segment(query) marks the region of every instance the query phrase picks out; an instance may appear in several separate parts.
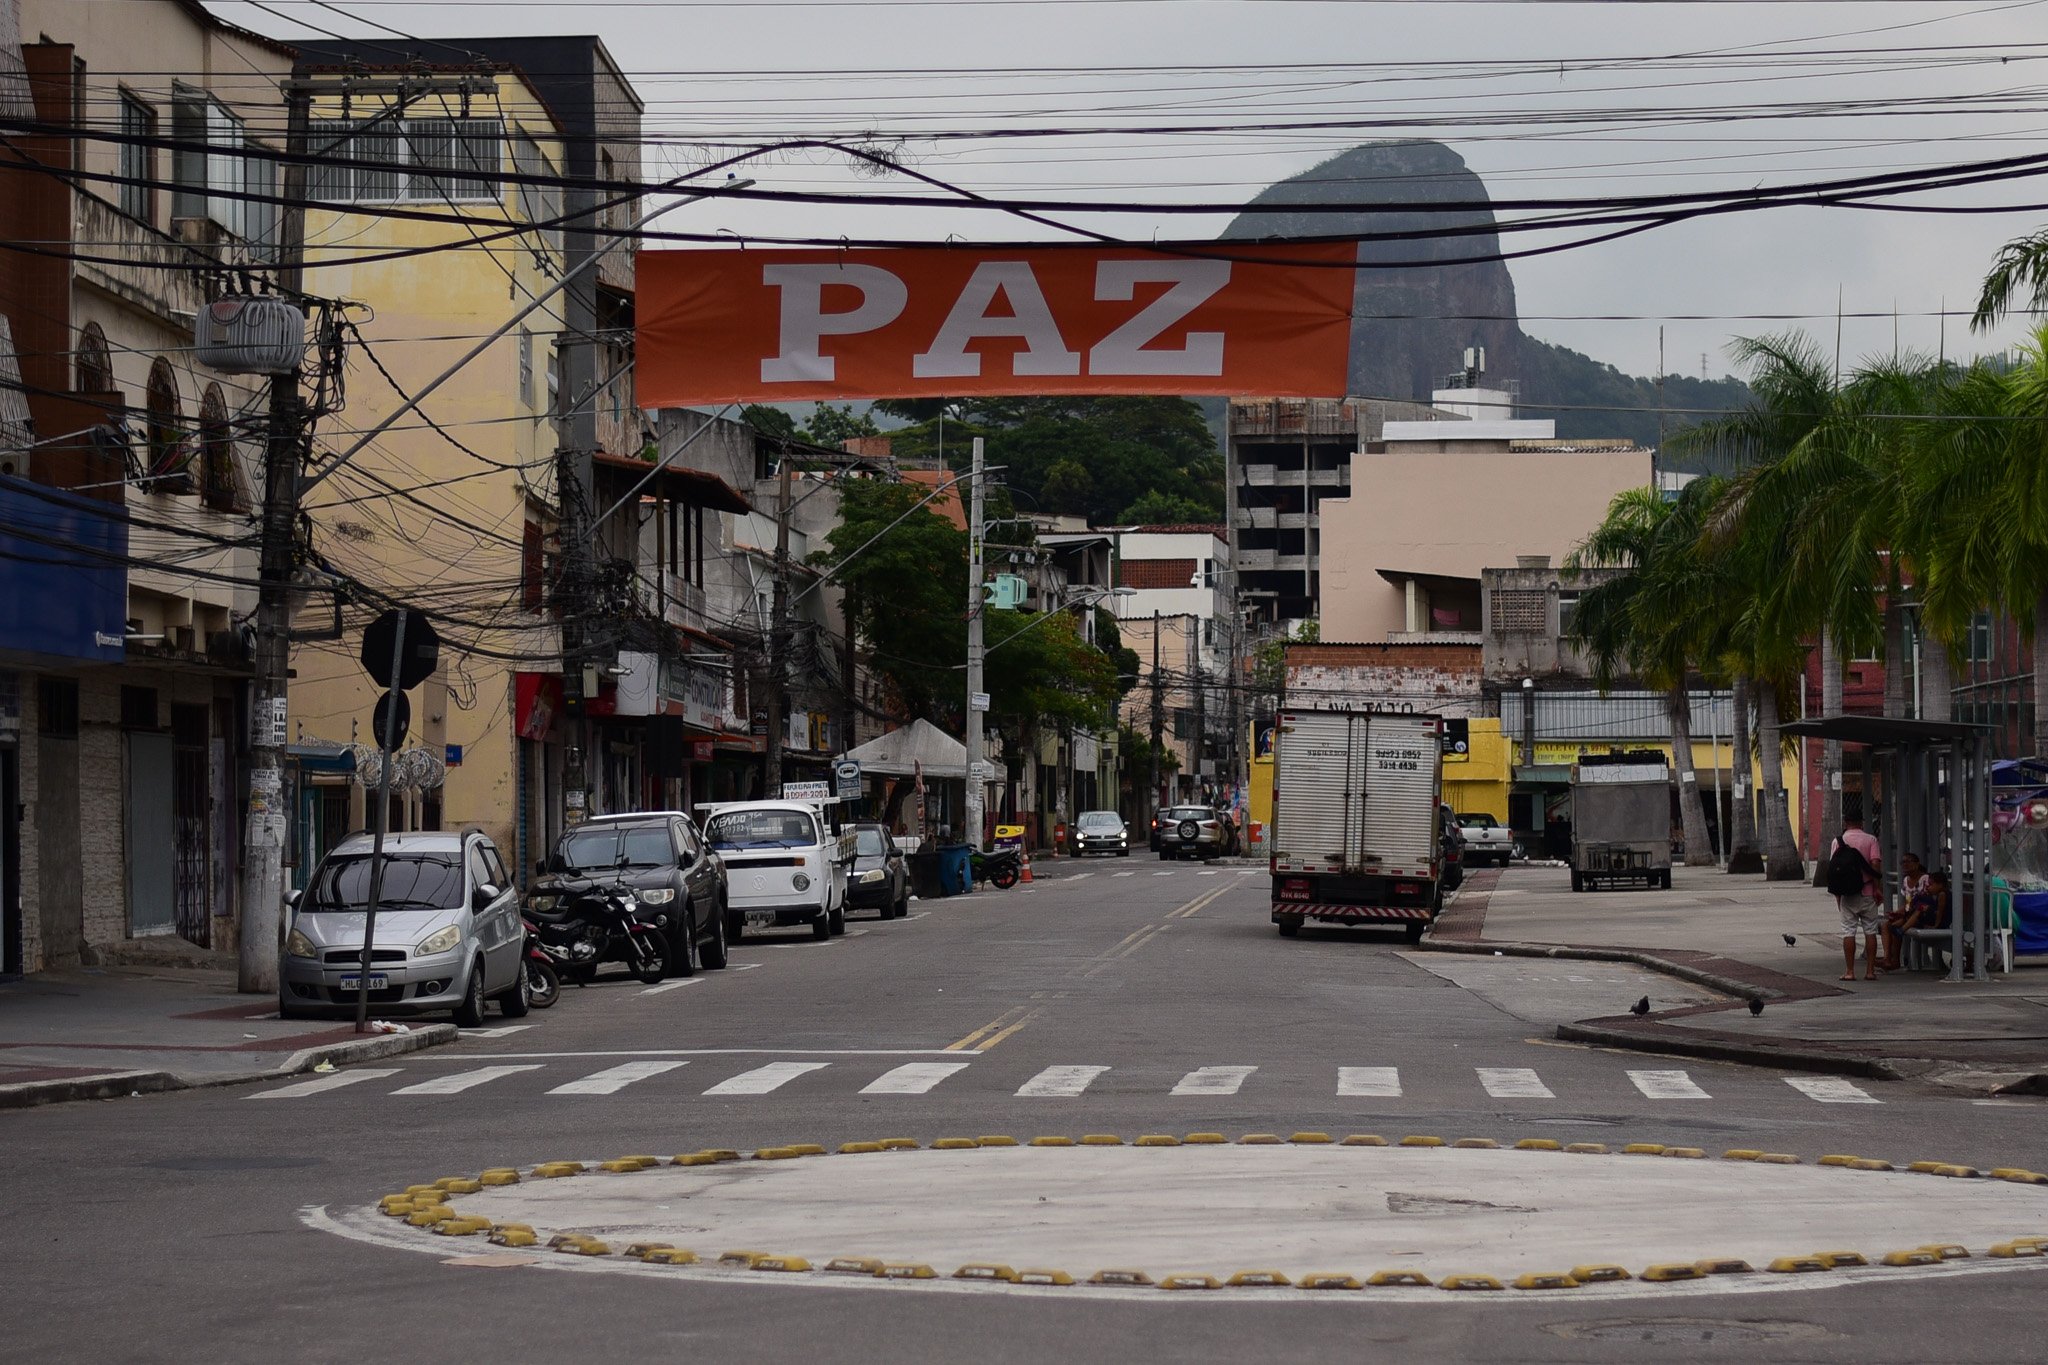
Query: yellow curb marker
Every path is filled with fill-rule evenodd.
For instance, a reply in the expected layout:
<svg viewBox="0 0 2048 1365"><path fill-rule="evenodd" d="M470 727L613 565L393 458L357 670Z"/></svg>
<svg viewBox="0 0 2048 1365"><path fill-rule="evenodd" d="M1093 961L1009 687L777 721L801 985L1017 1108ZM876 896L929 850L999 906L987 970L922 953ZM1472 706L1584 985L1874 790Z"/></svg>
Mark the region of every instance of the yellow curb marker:
<svg viewBox="0 0 2048 1365"><path fill-rule="evenodd" d="M1228 1287L1289 1287L1292 1282L1288 1276L1278 1270L1248 1270L1234 1273L1225 1282Z"/></svg>
<svg viewBox="0 0 2048 1365"><path fill-rule="evenodd" d="M914 1138L881 1138L880 1145L886 1151L919 1150L919 1144Z"/></svg>
<svg viewBox="0 0 2048 1365"><path fill-rule="evenodd" d="M2034 1241L2011 1241L1994 1244L1989 1249L1989 1255L1995 1258L2008 1259L2038 1257L2044 1255L2042 1246Z"/></svg>
<svg viewBox="0 0 2048 1365"><path fill-rule="evenodd" d="M1213 1290L1222 1286L1215 1277L1205 1274L1175 1274L1167 1276L1159 1282L1158 1287L1164 1290Z"/></svg>
<svg viewBox="0 0 2048 1365"><path fill-rule="evenodd" d="M1762 1159L1764 1153L1756 1149L1729 1149L1723 1153L1722 1159L1732 1161L1756 1162Z"/></svg>
<svg viewBox="0 0 2048 1365"><path fill-rule="evenodd" d="M1108 1146L1113 1145L1120 1146L1125 1145L1120 1136L1108 1134L1087 1134L1080 1139L1080 1145L1087 1146Z"/></svg>
<svg viewBox="0 0 2048 1365"><path fill-rule="evenodd" d="M1013 1137L1001 1135L985 1135L976 1139L979 1146L984 1148L999 1147L1015 1147L1021 1144Z"/></svg>
<svg viewBox="0 0 2048 1365"><path fill-rule="evenodd" d="M1648 1266L1639 1277L1646 1282L1659 1283L1698 1279L1703 1277L1702 1273L1696 1265L1691 1263L1665 1263Z"/></svg>
<svg viewBox="0 0 2048 1365"><path fill-rule="evenodd" d="M1631 1272L1622 1266L1610 1264L1593 1264L1573 1267L1570 1274L1573 1279L1583 1284L1606 1283L1624 1281L1632 1278Z"/></svg>
<svg viewBox="0 0 2048 1365"><path fill-rule="evenodd" d="M1071 1138L1059 1136L1040 1136L1031 1139L1029 1145L1033 1147L1045 1148L1058 1147L1071 1147L1076 1145Z"/></svg>
<svg viewBox="0 0 2048 1365"><path fill-rule="evenodd" d="M1153 1134L1142 1135L1135 1139L1132 1145L1138 1147L1176 1147L1182 1145L1180 1139L1171 1135Z"/></svg>
<svg viewBox="0 0 2048 1365"><path fill-rule="evenodd" d="M1904 1267L1940 1264L1944 1258L1931 1251L1915 1249L1893 1251L1880 1258L1880 1264L1891 1267Z"/></svg>
<svg viewBox="0 0 2048 1365"><path fill-rule="evenodd" d="M1371 1134L1352 1134L1345 1137L1339 1145L1352 1146L1384 1147L1389 1145L1388 1140L1379 1135Z"/></svg>
<svg viewBox="0 0 2048 1365"><path fill-rule="evenodd" d="M980 1280L1013 1283L1017 1281L1018 1275L1014 1269L1006 1265L989 1263L971 1263L960 1267L954 1273L953 1278L963 1280Z"/></svg>
<svg viewBox="0 0 2048 1365"><path fill-rule="evenodd" d="M1406 1270L1382 1270L1374 1272L1368 1276L1366 1283L1373 1287L1432 1287L1432 1281L1428 1276L1418 1271Z"/></svg>
<svg viewBox="0 0 2048 1365"><path fill-rule="evenodd" d="M580 1174L584 1169L582 1163L573 1161L555 1161L541 1163L533 1168L532 1175L537 1178L560 1178Z"/></svg>
<svg viewBox="0 0 2048 1365"><path fill-rule="evenodd" d="M1362 1282L1348 1274L1333 1272L1315 1272L1303 1276L1299 1283L1300 1288L1314 1290L1358 1290L1364 1287Z"/></svg>
<svg viewBox="0 0 2048 1365"><path fill-rule="evenodd" d="M884 1150L880 1142L864 1141L842 1143L838 1150L840 1154L867 1154L878 1153Z"/></svg>
<svg viewBox="0 0 2048 1365"><path fill-rule="evenodd" d="M1447 1145L1444 1139L1433 1136L1409 1135L1402 1138L1398 1145L1402 1147L1417 1148L1440 1148Z"/></svg>
<svg viewBox="0 0 2048 1365"><path fill-rule="evenodd" d="M932 1145L932 1150L947 1151L970 1150L976 1149L980 1146L979 1142L971 1138L951 1137L937 1139Z"/></svg>
<svg viewBox="0 0 2048 1365"><path fill-rule="evenodd" d="M808 1272L811 1268L810 1263L803 1258L795 1256L771 1255L759 1257L747 1268L754 1271L771 1272Z"/></svg>
<svg viewBox="0 0 2048 1365"><path fill-rule="evenodd" d="M1283 1140L1277 1134L1259 1133L1249 1133L1241 1136L1238 1140L1239 1145L1284 1145Z"/></svg>
<svg viewBox="0 0 2048 1365"><path fill-rule="evenodd" d="M1451 1144L1453 1148L1469 1150L1499 1150L1499 1143L1493 1139L1483 1138L1461 1138Z"/></svg>
<svg viewBox="0 0 2048 1365"><path fill-rule="evenodd" d="M891 1263L883 1265L878 1278L893 1279L927 1280L937 1278L936 1273L930 1266L916 1263Z"/></svg>
<svg viewBox="0 0 2048 1365"><path fill-rule="evenodd" d="M1119 1286L1148 1286L1154 1283L1151 1278L1145 1271L1132 1269L1101 1269L1090 1276L1088 1282L1092 1285Z"/></svg>
<svg viewBox="0 0 2048 1365"><path fill-rule="evenodd" d="M1558 1152L1562 1150L1562 1144L1556 1140L1537 1138L1524 1138L1514 1143L1514 1150Z"/></svg>
<svg viewBox="0 0 2048 1365"><path fill-rule="evenodd" d="M1579 1281L1571 1274L1555 1273L1532 1273L1522 1274L1512 1282L1512 1287L1521 1290L1571 1289L1582 1287Z"/></svg>
<svg viewBox="0 0 2048 1365"><path fill-rule="evenodd" d="M1228 1141L1222 1133L1198 1132L1188 1134L1182 1141L1187 1145L1212 1145L1223 1144Z"/></svg>
<svg viewBox="0 0 2048 1365"><path fill-rule="evenodd" d="M1704 1159L1706 1155L1703 1149L1692 1147L1667 1147L1661 1155L1669 1158L1696 1159Z"/></svg>
<svg viewBox="0 0 2048 1365"><path fill-rule="evenodd" d="M1293 1133L1288 1140L1291 1144L1304 1145L1314 1145L1329 1144L1333 1141L1328 1133L1311 1131Z"/></svg>
<svg viewBox="0 0 2048 1365"><path fill-rule="evenodd" d="M1607 1154L1608 1150L1607 1144L1591 1142L1575 1142L1566 1145L1564 1151L1569 1154Z"/></svg>
<svg viewBox="0 0 2048 1365"><path fill-rule="evenodd" d="M1771 1273L1810 1273L1825 1272L1833 1268L1825 1258L1816 1256L1787 1256L1773 1259L1765 1268Z"/></svg>
<svg viewBox="0 0 2048 1365"><path fill-rule="evenodd" d="M1455 1291L1499 1291L1505 1288L1499 1279L1489 1275L1465 1273L1446 1276L1439 1281L1437 1287L1442 1290Z"/></svg>
<svg viewBox="0 0 2048 1365"><path fill-rule="evenodd" d="M1622 1155L1635 1155L1658 1156L1662 1155L1666 1149L1663 1144L1651 1143L1629 1143L1622 1148Z"/></svg>
<svg viewBox="0 0 2048 1365"><path fill-rule="evenodd" d="M1071 1286L1076 1283L1073 1277L1063 1270L1042 1268L1028 1268L1017 1271L1017 1283L1027 1285L1052 1286Z"/></svg>
<svg viewBox="0 0 2048 1365"><path fill-rule="evenodd" d="M827 1262L822 1268L825 1272L879 1276L884 1269L884 1262L878 1259L854 1257L840 1257Z"/></svg>
<svg viewBox="0 0 2048 1365"><path fill-rule="evenodd" d="M537 1235L530 1229L522 1227L516 1228L501 1226L492 1230L488 1235L487 1240L496 1245L514 1248L537 1246L538 1240Z"/></svg>
<svg viewBox="0 0 2048 1365"><path fill-rule="evenodd" d="M1695 1262L1695 1267L1704 1275L1725 1275L1754 1273L1754 1268L1748 1261L1737 1258L1709 1258Z"/></svg>
<svg viewBox="0 0 2048 1365"><path fill-rule="evenodd" d="M1972 1254L1967 1247L1957 1244L1927 1244L1917 1249L1932 1253L1944 1261L1951 1260L1970 1259Z"/></svg>
<svg viewBox="0 0 2048 1365"><path fill-rule="evenodd" d="M1825 1263L1828 1269L1850 1268L1868 1266L1868 1258L1858 1251L1821 1251L1812 1254Z"/></svg>

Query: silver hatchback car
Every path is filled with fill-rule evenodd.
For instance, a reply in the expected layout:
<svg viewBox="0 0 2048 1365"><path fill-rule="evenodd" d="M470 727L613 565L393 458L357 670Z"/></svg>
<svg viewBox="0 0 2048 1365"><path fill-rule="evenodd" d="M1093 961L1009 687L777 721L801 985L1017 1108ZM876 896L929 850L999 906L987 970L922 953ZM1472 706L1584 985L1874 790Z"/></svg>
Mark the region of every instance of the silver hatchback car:
<svg viewBox="0 0 2048 1365"><path fill-rule="evenodd" d="M372 1011L383 1017L452 1012L458 1025L475 1028L483 1023L487 999L496 999L507 1017L523 1017L529 1006L523 959L525 937L517 893L497 849L485 835L473 832L387 835L368 993ZM290 922L280 969L280 1014L285 1018L352 1017L357 997L371 862L372 838L358 833L333 848L316 869L304 893L287 897Z"/></svg>

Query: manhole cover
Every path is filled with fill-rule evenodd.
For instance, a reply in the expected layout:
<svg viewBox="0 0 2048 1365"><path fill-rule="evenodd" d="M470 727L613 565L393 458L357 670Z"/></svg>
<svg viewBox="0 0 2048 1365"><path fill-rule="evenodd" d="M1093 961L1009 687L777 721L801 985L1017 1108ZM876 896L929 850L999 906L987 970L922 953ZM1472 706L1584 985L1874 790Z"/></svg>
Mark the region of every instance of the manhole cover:
<svg viewBox="0 0 2048 1365"><path fill-rule="evenodd" d="M1806 1341L1830 1335L1820 1324L1791 1321L1757 1321L1687 1318L1652 1318L1547 1324L1542 1330L1563 1338L1579 1340L1622 1341L1653 1345L1696 1345L1715 1343Z"/></svg>

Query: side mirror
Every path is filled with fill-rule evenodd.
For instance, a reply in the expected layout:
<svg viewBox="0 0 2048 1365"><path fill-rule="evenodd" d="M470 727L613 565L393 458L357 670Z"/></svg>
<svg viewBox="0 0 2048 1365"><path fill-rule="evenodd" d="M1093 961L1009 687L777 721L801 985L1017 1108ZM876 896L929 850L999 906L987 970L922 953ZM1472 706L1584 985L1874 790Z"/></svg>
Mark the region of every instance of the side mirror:
<svg viewBox="0 0 2048 1365"><path fill-rule="evenodd" d="M295 889L286 891L283 902L287 909L296 912L302 898L301 891Z"/></svg>
<svg viewBox="0 0 2048 1365"><path fill-rule="evenodd" d="M487 908L499 898L501 891L495 884L485 883L476 888L473 895L473 907L480 910Z"/></svg>
<svg viewBox="0 0 2048 1365"><path fill-rule="evenodd" d="M544 876L549 872L548 860L544 858L536 860L534 867L535 875Z"/></svg>

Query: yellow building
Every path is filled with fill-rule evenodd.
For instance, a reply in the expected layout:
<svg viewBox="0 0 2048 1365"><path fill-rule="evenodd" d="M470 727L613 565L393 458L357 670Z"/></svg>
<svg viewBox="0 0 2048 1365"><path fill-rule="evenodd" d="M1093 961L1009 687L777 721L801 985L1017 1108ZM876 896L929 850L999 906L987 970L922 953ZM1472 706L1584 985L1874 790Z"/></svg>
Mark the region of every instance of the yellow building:
<svg viewBox="0 0 2048 1365"><path fill-rule="evenodd" d="M412 695L411 760L393 770L409 779L392 802L393 829L482 827L522 872L558 832L566 744L561 725L561 643L546 581L563 423L561 337L582 306L630 318L631 250L623 245L573 287L509 331L306 495L303 506L316 565L370 587L343 616L341 639L307 642L303 634L326 624L318 596L295 619L290 723L299 781L293 854L298 881L338 835L368 825L358 745L375 745L370 718L377 691L358 661L361 626L389 602L427 613L442 638L439 669ZM536 82L508 62L489 62L453 75L366 71L316 44L304 47L298 75L315 87L309 150L363 162L312 168L308 197L348 207L307 212L305 290L315 297L346 300L345 406L316 425L318 448L341 452L557 281L574 262L559 224L565 194L559 185L504 183L502 173L572 174L571 135ZM599 347L599 385L574 399L596 413L597 455L640 451L624 341ZM615 74L596 39L565 40L593 47L595 70ZM602 107L638 111L629 94ZM605 227L624 221L622 209L601 215Z"/></svg>

